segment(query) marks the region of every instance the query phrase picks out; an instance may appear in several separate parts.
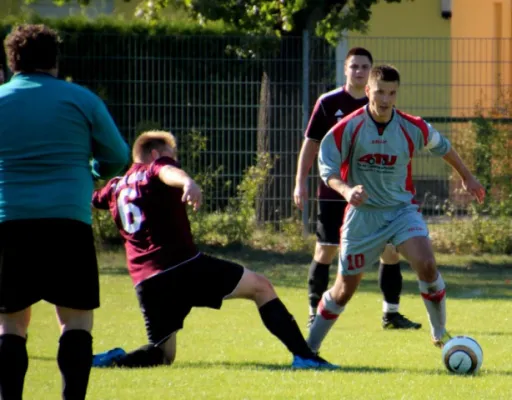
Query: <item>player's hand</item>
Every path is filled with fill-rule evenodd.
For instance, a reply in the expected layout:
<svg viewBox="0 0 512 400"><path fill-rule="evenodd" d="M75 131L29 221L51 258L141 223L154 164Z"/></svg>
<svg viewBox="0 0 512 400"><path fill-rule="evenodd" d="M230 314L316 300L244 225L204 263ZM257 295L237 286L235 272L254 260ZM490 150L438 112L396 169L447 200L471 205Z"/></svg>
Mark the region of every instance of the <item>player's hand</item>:
<svg viewBox="0 0 512 400"><path fill-rule="evenodd" d="M194 180L190 179L183 185L183 192L182 201L192 206L195 212L198 210L201 204L202 199L202 195L200 187L196 184Z"/></svg>
<svg viewBox="0 0 512 400"><path fill-rule="evenodd" d="M295 205L301 210L303 210L304 205L307 200L308 200L308 196L307 189L305 184L296 184L294 191L294 196L293 194Z"/></svg>
<svg viewBox="0 0 512 400"><path fill-rule="evenodd" d="M369 197L364 188L362 185L357 185L347 191L345 195L345 199L346 199L348 203L356 207L362 205Z"/></svg>
<svg viewBox="0 0 512 400"><path fill-rule="evenodd" d="M463 179L462 184L463 188L474 197L475 197L478 202L478 203L482 204L485 198L485 189L475 177L471 175L468 179Z"/></svg>

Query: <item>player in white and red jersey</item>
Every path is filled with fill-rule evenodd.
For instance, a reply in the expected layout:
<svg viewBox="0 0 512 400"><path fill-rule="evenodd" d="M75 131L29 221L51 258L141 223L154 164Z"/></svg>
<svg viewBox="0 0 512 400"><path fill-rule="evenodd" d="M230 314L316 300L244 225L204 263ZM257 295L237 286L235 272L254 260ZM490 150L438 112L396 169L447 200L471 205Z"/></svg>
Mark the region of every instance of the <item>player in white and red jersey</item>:
<svg viewBox="0 0 512 400"><path fill-rule="evenodd" d="M128 267L145 321L149 344L128 353L119 347L93 356L93 366L145 367L172 363L175 359L177 330L181 330L185 319L193 307L221 308L224 299L242 298L254 301L258 308L262 320L267 329L279 339L293 355L292 367L296 369L334 369L338 367L320 358L310 350L294 318L278 297L271 283L263 276L235 263L206 255L199 252L194 243L187 214L186 203L191 204L196 210L201 204L201 188L179 167L175 138L169 132L149 131L139 136L132 147L133 164L123 177L114 178L102 189L94 192L93 205L100 209L109 209L123 239L127 256Z"/></svg>
<svg viewBox="0 0 512 400"><path fill-rule="evenodd" d="M308 342L313 351L317 351L326 335L355 292L366 268L375 262L388 242L392 243L409 263L418 276L420 291L426 307L431 327L432 342L441 348L450 336L446 330L446 313L445 284L437 268L427 227L414 201L415 190L413 185L411 165L415 151L425 149L441 157L456 170L462 179L464 188L480 202L485 198L485 191L460 158L447 139L422 119L404 113L396 109L395 105L400 79L398 71L394 67L385 65L372 68L366 91L369 97L369 104L346 117L334 126L321 143L319 153L319 167L321 176L325 183L344 197L349 204L344 216L338 274L334 286L323 294L315 319L311 327Z"/></svg>
<svg viewBox="0 0 512 400"><path fill-rule="evenodd" d="M367 104L368 100L365 89L373 62L373 57L367 49L360 47L354 47L349 50L345 59L345 68L346 84L342 87L323 94L317 100L304 135L305 139L299 155L294 194L295 203L301 210L308 196L306 181L322 140L331 128L345 116ZM308 279L308 292L309 310L308 327L315 317L317 307L322 295L328 287L330 266L336 255L340 244L340 234L344 213L347 203L341 195L321 181L318 187L316 243L313 258L309 268ZM379 286L384 297L383 304L382 326L386 329L419 329L422 325L412 321L399 312L400 300L403 279L400 268L399 256L393 246L387 246L381 257L379 268Z"/></svg>

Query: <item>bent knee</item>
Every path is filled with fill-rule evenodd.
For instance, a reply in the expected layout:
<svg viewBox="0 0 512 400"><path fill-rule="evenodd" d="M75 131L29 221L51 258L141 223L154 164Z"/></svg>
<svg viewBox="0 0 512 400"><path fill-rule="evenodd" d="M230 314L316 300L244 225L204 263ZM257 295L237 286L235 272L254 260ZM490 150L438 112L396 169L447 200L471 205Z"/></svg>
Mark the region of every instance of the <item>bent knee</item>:
<svg viewBox="0 0 512 400"><path fill-rule="evenodd" d="M420 276L420 279L428 282L432 282L436 279L438 274L437 271L437 267L436 262L434 257L426 257L421 259L417 263L417 269Z"/></svg>
<svg viewBox="0 0 512 400"><path fill-rule="evenodd" d="M246 285L249 284L247 287L248 289L248 296L246 296L256 302L259 307L266 302L271 300L277 296L273 286L269 280L264 275L251 271L250 271Z"/></svg>
<svg viewBox="0 0 512 400"><path fill-rule="evenodd" d="M275 291L273 286L271 282L270 282L268 278L261 274L253 272L254 276L253 275L254 289L255 293L262 294L271 295L275 295Z"/></svg>
<svg viewBox="0 0 512 400"><path fill-rule="evenodd" d="M350 300L353 296L357 290L360 281L362 277L362 273L358 275L350 276L346 276L338 275L337 279L333 287L330 292L333 299L338 306L345 306Z"/></svg>

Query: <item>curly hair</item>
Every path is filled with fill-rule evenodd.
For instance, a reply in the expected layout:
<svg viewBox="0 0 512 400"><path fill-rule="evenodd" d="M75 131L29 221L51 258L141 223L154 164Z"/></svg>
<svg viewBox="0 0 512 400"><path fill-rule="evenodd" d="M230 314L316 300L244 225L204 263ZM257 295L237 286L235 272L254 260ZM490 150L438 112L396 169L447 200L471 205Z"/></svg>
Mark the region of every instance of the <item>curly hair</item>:
<svg viewBox="0 0 512 400"><path fill-rule="evenodd" d="M5 39L4 44L5 51L9 68L14 72L33 72L37 70L48 70L57 67L57 63L59 54L59 46L61 40L57 32L42 24L23 24L15 26Z"/></svg>

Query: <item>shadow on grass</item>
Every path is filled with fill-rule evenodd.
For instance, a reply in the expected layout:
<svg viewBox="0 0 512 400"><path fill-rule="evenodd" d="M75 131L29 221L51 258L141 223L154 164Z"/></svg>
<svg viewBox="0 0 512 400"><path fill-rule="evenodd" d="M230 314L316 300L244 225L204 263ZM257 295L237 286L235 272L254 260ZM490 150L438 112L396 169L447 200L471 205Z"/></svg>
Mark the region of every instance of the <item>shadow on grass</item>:
<svg viewBox="0 0 512 400"><path fill-rule="evenodd" d="M475 298L496 299L512 299L512 260L493 264L481 258L459 257L447 264L440 263L439 267L447 284L450 297L458 299L471 299ZM308 268L311 261L311 254L304 252L291 252L283 253L244 246L233 245L224 247L212 247L202 246L201 250L207 254L237 262L268 277L274 285L286 287L307 289L307 282ZM107 275L126 275L125 259L122 248L105 254L100 254L101 273ZM378 282L378 266L369 268L360 286L359 291L374 293L380 293ZM401 262L401 269L404 276L403 287L403 294L418 294L417 280L407 262ZM335 261L331 267L331 284L334 278L337 266Z"/></svg>
<svg viewBox="0 0 512 400"><path fill-rule="evenodd" d="M290 364L281 364L244 361L237 362L225 361L198 361L194 362L186 361L178 361L171 367L181 369L189 368L202 369L221 368L241 370L242 369L281 370L289 370L294 372L302 370L295 370L291 368ZM344 372L367 373L388 373L393 371L394 369L371 366L362 366L346 367L342 366L341 370L313 370L320 372Z"/></svg>
<svg viewBox="0 0 512 400"><path fill-rule="evenodd" d="M293 372L297 372L288 365L278 364L267 364L259 362L253 362L245 361L241 362L221 361L200 361L192 362L184 361L182 362L178 361L171 367L182 369L188 368L203 369L219 368L234 369L240 370L245 369L278 370L289 370ZM342 365L341 369L333 371L323 370L318 372L354 373L358 374L362 373L375 374L391 374L395 373L404 374L435 375L451 375L448 371L441 368L427 369L417 368L419 369L393 368L359 365L358 366ZM469 377L474 378L480 376L490 375L507 376L512 376L512 370L506 371L492 371L482 370L478 375L461 375L460 378Z"/></svg>
<svg viewBox="0 0 512 400"><path fill-rule="evenodd" d="M512 331L505 332L487 331L468 331L464 333L466 335L478 337L481 336L499 336L497 337L506 336L512 336Z"/></svg>
<svg viewBox="0 0 512 400"><path fill-rule="evenodd" d="M157 368L190 369L188 368L208 370L214 368L219 368L239 370L254 370L277 371L301 372L305 370L294 370L289 364L268 363L245 361L236 362L230 361L178 361L170 367L163 366ZM432 369L409 369L391 368L371 366L354 366L346 365L337 370L306 370L308 372L337 373L347 373L388 374L398 373L401 374L438 375L450 375L449 372L440 368ZM512 377L512 370L498 371L482 369L477 375L460 375L460 379L467 378L473 378L484 377L488 375L495 376L508 376ZM28 358L32 360L56 362L55 357L33 355ZM121 371L126 370L126 368L93 368L96 369L103 369ZM151 368L141 368L145 370Z"/></svg>

